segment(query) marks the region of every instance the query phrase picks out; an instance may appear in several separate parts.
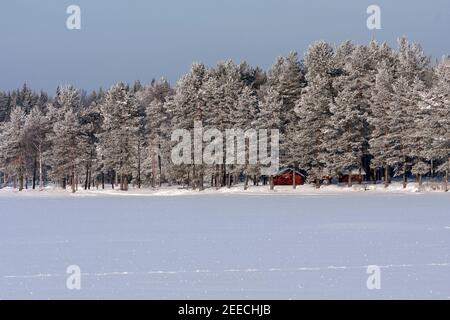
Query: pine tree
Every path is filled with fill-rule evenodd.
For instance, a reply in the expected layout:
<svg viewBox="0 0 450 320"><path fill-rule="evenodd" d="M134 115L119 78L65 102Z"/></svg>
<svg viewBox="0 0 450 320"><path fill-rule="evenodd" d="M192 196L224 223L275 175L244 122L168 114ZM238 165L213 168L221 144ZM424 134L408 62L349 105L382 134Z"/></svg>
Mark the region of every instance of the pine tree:
<svg viewBox="0 0 450 320"><path fill-rule="evenodd" d="M393 80L392 69L391 71L387 65L383 65L378 71L374 88L372 92L371 113L368 119L369 122L372 127L369 151L373 157L371 164L373 169L385 168L385 173L384 175L385 183L386 188L389 182L389 169L393 164L389 162L393 151L389 142L391 128L390 124L396 119L392 119L393 114L391 108L392 107L393 91L392 84Z"/></svg>
<svg viewBox="0 0 450 320"><path fill-rule="evenodd" d="M136 167L136 157L138 145L139 131L139 126L141 122L141 117L135 95L130 90L128 86L122 83L113 86L106 94L104 101L100 107L102 118L102 132L98 136L100 140L100 150L104 166L107 169L114 170L120 179L120 189L127 191L129 180Z"/></svg>
<svg viewBox="0 0 450 320"><path fill-rule="evenodd" d="M160 80L152 82L151 86L143 89L138 97L138 99L145 109L145 115L143 153L143 175L151 176L151 183L152 187L156 187L156 180L160 186L163 179L163 162L165 168L169 159L167 153L167 141L171 139L168 135L170 119L169 113L167 109L166 100L173 94L169 84L164 78Z"/></svg>
<svg viewBox="0 0 450 320"><path fill-rule="evenodd" d="M280 149L281 147L280 161L283 166L290 166L295 165L290 156L285 151L292 147L288 146L293 142L287 138L287 132L294 130L294 125L297 120L297 115L295 111L296 102L300 99L302 91L306 84L304 67L298 58L298 54L295 52L291 52L285 57L279 57L268 73L268 86L279 94L283 103L279 126L280 134Z"/></svg>
<svg viewBox="0 0 450 320"><path fill-rule="evenodd" d="M25 124L25 132L27 147L27 152L32 161L32 188L36 189L36 180L39 180L39 189L44 190L44 154L48 147L48 138L50 127L50 125L46 116L41 110L41 107L37 104L26 117Z"/></svg>
<svg viewBox="0 0 450 320"><path fill-rule="evenodd" d="M47 116L48 121L52 124L52 129L49 136L50 147L45 156L47 162L51 166L50 174L54 181L59 181L64 190L69 182L73 193L77 190L79 176L78 171L81 159L79 155L81 147L81 129L77 112L80 107L80 91L71 86L66 86L59 89Z"/></svg>
<svg viewBox="0 0 450 320"><path fill-rule="evenodd" d="M14 186L17 180L19 183L19 191L23 190L26 167L26 156L27 148L25 132L25 125L26 115L24 111L21 107L15 107L11 112L9 121L1 124L0 131L0 168L6 175L14 179ZM4 179L6 183L8 179Z"/></svg>
<svg viewBox="0 0 450 320"><path fill-rule="evenodd" d="M408 83L412 84L415 78L418 77L422 81L426 83L430 80L431 72L429 67L430 63L430 59L424 53L420 45L416 43L410 43L404 38L400 38L398 41L398 55L397 68L398 76L404 78Z"/></svg>
<svg viewBox="0 0 450 320"><path fill-rule="evenodd" d="M408 156L412 163L411 172L418 177L419 183L421 185L423 176L433 171L432 164L433 163L432 136L430 130L431 110L426 102L425 85L417 76L410 88L410 106L406 111L408 114L408 119L411 119L410 128L409 127L406 143L408 147ZM406 172L405 173L404 183L406 186Z"/></svg>
<svg viewBox="0 0 450 320"><path fill-rule="evenodd" d="M268 86L263 97L259 103L259 109L258 118L255 122L256 126L259 130L264 129L269 132L273 129L277 129L281 131L280 129L282 125L283 100L279 92L275 90ZM269 178L270 187L273 191L274 188L273 179L273 174ZM268 139L268 145L271 145L271 135ZM261 155L261 150L259 150L259 155ZM261 137L258 138L261 140ZM280 135L282 134L280 131Z"/></svg>
<svg viewBox="0 0 450 320"><path fill-rule="evenodd" d="M330 163L330 159L327 147L329 133L328 124L330 113L329 108L333 101L332 72L334 70L333 55L333 50L331 46L324 42L319 42L309 47L305 56L305 60L307 87L303 90L301 98L298 102L295 110L298 117L298 120L289 135L292 147L288 152L292 160L308 172L308 181L315 182L317 187L320 187L321 179L328 174L328 167Z"/></svg>
<svg viewBox="0 0 450 320"><path fill-rule="evenodd" d="M52 144L50 151L51 175L65 181L68 176L68 181L71 186L71 191L75 194L78 183L78 172L80 161L79 155L81 142L80 133L81 135L81 130L77 116L73 110L68 109L62 118L53 125L53 131L50 139ZM62 183L65 187L66 182Z"/></svg>
<svg viewBox="0 0 450 320"><path fill-rule="evenodd" d="M80 155L81 161L84 167L84 189L90 189L96 174L100 171L101 163L97 162L98 158L97 149L99 141L97 135L101 130L101 124L100 105L102 101L102 97L99 97L95 92L86 100L86 104L79 113L80 133ZM104 175L102 175L102 186L104 186Z"/></svg>
<svg viewBox="0 0 450 320"><path fill-rule="evenodd" d="M255 130L255 120L258 116L259 110L256 92L249 87L245 86L238 98L237 105L238 107L235 114L235 128L242 131L247 132L247 130ZM255 181L258 174L258 165L256 164L249 163L250 159L250 149L252 141L251 142L248 137L245 142L245 155L236 154L236 157L242 156L245 157L246 163L242 165L242 164L236 169L245 174L244 190L248 188L249 177L253 175Z"/></svg>
<svg viewBox="0 0 450 320"><path fill-rule="evenodd" d="M8 93L0 92L0 123L6 121L9 116L10 110L11 95Z"/></svg>
<svg viewBox="0 0 450 320"><path fill-rule="evenodd" d="M367 59L368 51L366 47L358 46L353 50L351 58L345 67L345 73L335 82L334 86L338 93L330 109L332 115L330 116L331 128L331 136L328 140L334 142L327 148L333 155L333 159L331 167L332 172L350 172L349 176L348 185L351 186L352 182L352 176L351 172L355 170L361 172L363 169L363 157L368 156L369 125L367 121L370 111L370 97L371 79L369 71L371 67Z"/></svg>
<svg viewBox="0 0 450 320"><path fill-rule="evenodd" d="M204 64L194 63L192 66L191 71L187 74L178 82L171 107L172 117L172 129L184 129L192 132L194 128L194 121L204 122L206 103L205 99L206 93L203 87L211 74ZM203 190L204 170L202 164L194 164L190 165L183 165L178 168L178 172L182 175L185 175L189 186ZM194 159L193 154L191 159Z"/></svg>
<svg viewBox="0 0 450 320"><path fill-rule="evenodd" d="M444 173L444 180L445 190L448 191L448 177L450 169L450 57L444 57L438 65L435 70L436 81L427 100L430 109L428 122L429 128L428 133L432 141L431 146L432 157L442 164L436 168L438 172Z"/></svg>
<svg viewBox="0 0 450 320"><path fill-rule="evenodd" d="M412 98L410 85L407 79L403 77L399 77L394 83L393 88L394 95L390 106L391 114L389 125L390 131L388 136L388 144L390 148L389 156L387 162L393 167L394 175L403 175L405 183L409 164L408 157L411 153L410 148L408 144L411 134L414 129L413 123L413 119L410 118L411 114L408 110L411 109L414 102Z"/></svg>

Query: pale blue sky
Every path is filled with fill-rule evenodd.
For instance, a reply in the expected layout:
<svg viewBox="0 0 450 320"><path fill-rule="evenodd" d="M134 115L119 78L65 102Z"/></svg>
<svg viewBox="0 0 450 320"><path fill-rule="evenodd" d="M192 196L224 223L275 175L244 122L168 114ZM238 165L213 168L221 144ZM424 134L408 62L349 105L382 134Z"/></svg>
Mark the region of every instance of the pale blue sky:
<svg viewBox="0 0 450 320"><path fill-rule="evenodd" d="M404 35L411 40L420 42L428 54L436 58L450 53L450 0L423 1L419 0L327 0L126 0L16 0L2 2L0 6L0 90L10 90L21 86L25 81L36 90L43 89L53 93L57 85L69 83L88 90L101 86L105 88L118 81L132 82L136 79L146 82L163 76L173 83L188 70L193 60L213 65L218 61L229 59L239 62L243 60L266 69L274 62L275 57L296 50L302 55L309 44L317 40L326 40L334 44L350 38L357 43L367 43L373 35L379 40L395 45L397 37ZM382 10L382 29L374 33L366 28L366 10L369 4L378 4ZM80 5L82 12L82 29L78 31L66 30L66 8L71 4Z"/></svg>

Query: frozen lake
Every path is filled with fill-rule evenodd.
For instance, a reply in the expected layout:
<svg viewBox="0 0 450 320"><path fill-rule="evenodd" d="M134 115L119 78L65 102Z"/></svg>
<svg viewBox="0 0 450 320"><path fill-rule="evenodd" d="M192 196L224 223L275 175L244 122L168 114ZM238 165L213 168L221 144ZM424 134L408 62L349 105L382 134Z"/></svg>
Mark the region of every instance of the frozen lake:
<svg viewBox="0 0 450 320"><path fill-rule="evenodd" d="M196 298L200 299L231 298L267 299L310 298L450 298L450 195L442 193L418 194L361 193L318 195L238 195L154 196L128 197L108 195L78 196L26 196L0 194L0 299L24 298L40 299L63 298ZM66 267L77 264L81 269L81 290L67 290L66 285ZM366 286L368 264L381 267L381 290L368 290Z"/></svg>

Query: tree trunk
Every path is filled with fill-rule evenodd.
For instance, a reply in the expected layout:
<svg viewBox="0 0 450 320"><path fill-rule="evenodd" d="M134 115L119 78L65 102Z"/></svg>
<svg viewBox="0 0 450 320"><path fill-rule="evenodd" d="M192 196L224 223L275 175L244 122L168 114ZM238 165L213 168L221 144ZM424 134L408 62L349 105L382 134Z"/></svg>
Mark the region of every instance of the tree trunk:
<svg viewBox="0 0 450 320"><path fill-rule="evenodd" d="M114 172L109 171L109 174L111 186L114 191L115 185L115 180L114 182L115 176Z"/></svg>
<svg viewBox="0 0 450 320"><path fill-rule="evenodd" d="M296 174L294 169L293 172L293 189L296 189L297 185L296 187Z"/></svg>
<svg viewBox="0 0 450 320"><path fill-rule="evenodd" d="M215 186L217 190L220 188L220 166L218 165L216 166L215 175Z"/></svg>
<svg viewBox="0 0 450 320"><path fill-rule="evenodd" d="M445 187L445 192L448 192L449 190L448 185L449 169L447 168L445 172L445 176L444 180L445 179L444 183Z"/></svg>
<svg viewBox="0 0 450 320"><path fill-rule="evenodd" d="M226 184L226 176L227 178L226 169L226 165L224 164L222 164L222 180L221 184L223 188Z"/></svg>
<svg viewBox="0 0 450 320"><path fill-rule="evenodd" d="M244 185L244 190L247 190L248 188L249 177L247 173L245 176Z"/></svg>
<svg viewBox="0 0 450 320"><path fill-rule="evenodd" d="M41 146L39 146L39 176L40 190L42 191L44 188L43 174L43 170L42 155Z"/></svg>
<svg viewBox="0 0 450 320"><path fill-rule="evenodd" d="M404 172L403 175L403 188L405 189L407 186L407 172L406 161L404 164L404 169L403 167Z"/></svg>
<svg viewBox="0 0 450 320"><path fill-rule="evenodd" d="M434 162L432 158L430 161L430 181L433 181L434 175Z"/></svg>
<svg viewBox="0 0 450 320"><path fill-rule="evenodd" d="M419 186L422 186L422 174L418 174Z"/></svg>
<svg viewBox="0 0 450 320"><path fill-rule="evenodd" d="M7 186L8 178L7 174L5 173L4 172L3 179L3 187L6 187Z"/></svg>
<svg viewBox="0 0 450 320"><path fill-rule="evenodd" d="M274 190L274 180L272 174L269 178L270 188L270 190Z"/></svg>
<svg viewBox="0 0 450 320"><path fill-rule="evenodd" d="M72 193L75 193L76 191L75 187L76 187L75 175L75 171L73 167L72 169L71 176L71 187Z"/></svg>
<svg viewBox="0 0 450 320"><path fill-rule="evenodd" d="M123 189L124 191L128 191L128 175L124 175L123 178Z"/></svg>
<svg viewBox="0 0 450 320"><path fill-rule="evenodd" d="M200 169L199 178L199 191L203 191L204 189L204 177L203 168Z"/></svg>
<svg viewBox="0 0 450 320"><path fill-rule="evenodd" d="M197 186L197 182L196 181L197 178L196 173L197 175L196 170L195 162L192 167L192 186L193 190L195 190Z"/></svg>
<svg viewBox="0 0 450 320"><path fill-rule="evenodd" d="M389 186L389 165L385 165L384 180L384 184L386 188Z"/></svg>
<svg viewBox="0 0 450 320"><path fill-rule="evenodd" d="M141 146L139 141L138 146L138 158L137 179L138 187L140 190L141 186Z"/></svg>
<svg viewBox="0 0 450 320"><path fill-rule="evenodd" d="M317 178L315 180L315 185L316 189L320 189L320 180L321 179Z"/></svg>
<svg viewBox="0 0 450 320"><path fill-rule="evenodd" d="M158 184L160 188L162 185L162 168L161 157L158 153L158 165L159 175ZM158 148L160 151L161 146L159 144Z"/></svg>
<svg viewBox="0 0 450 320"><path fill-rule="evenodd" d="M351 171L349 171L348 180L348 185L347 183L348 187L352 187L352 175Z"/></svg>
<svg viewBox="0 0 450 320"><path fill-rule="evenodd" d="M86 165L85 181L84 185L84 189L87 190L88 186L89 176L89 167L90 166Z"/></svg>
<svg viewBox="0 0 450 320"><path fill-rule="evenodd" d="M22 172L20 170L19 175L19 191L22 191L24 188L24 177Z"/></svg>
<svg viewBox="0 0 450 320"><path fill-rule="evenodd" d="M33 167L33 177L32 184L32 188L34 191L36 187L37 173L37 158L38 157L34 156Z"/></svg>

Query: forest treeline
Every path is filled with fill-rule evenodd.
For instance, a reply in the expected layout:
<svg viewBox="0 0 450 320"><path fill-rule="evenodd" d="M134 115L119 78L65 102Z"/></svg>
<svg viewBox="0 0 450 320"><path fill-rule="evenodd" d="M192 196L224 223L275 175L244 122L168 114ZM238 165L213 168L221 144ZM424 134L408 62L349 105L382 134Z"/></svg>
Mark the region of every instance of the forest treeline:
<svg viewBox="0 0 450 320"><path fill-rule="evenodd" d="M352 172L366 172L365 180L382 181L388 186L393 177L402 177L405 186L412 177L420 184L425 176L439 179L447 186L450 158L450 59L447 55L438 61L431 61L419 45L401 38L396 49L373 41L366 45L356 45L349 41L335 47L323 41L312 44L301 58L294 52L277 59L268 71L242 63L226 61L211 68L196 62L173 88L164 78L144 86L139 81L132 84L118 83L106 91L100 90L88 93L71 86L58 87L54 96L32 90L26 86L13 92L0 92L0 186L12 185L17 188L43 188L46 184L55 183L74 192L79 188L104 188L106 183L126 191L130 183L135 186L184 185L192 188L223 187L245 181L245 187L268 180L260 174L258 165L215 164L174 165L171 160L171 133L176 129L193 130L194 121L201 121L205 129L280 129L280 167L303 168L307 173L307 180L318 187L349 171L348 185L352 185Z"/></svg>

